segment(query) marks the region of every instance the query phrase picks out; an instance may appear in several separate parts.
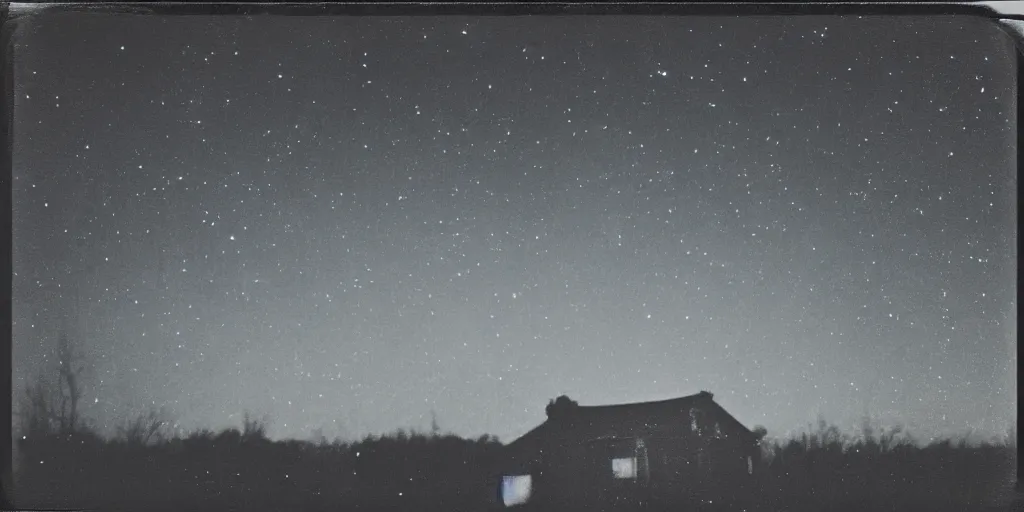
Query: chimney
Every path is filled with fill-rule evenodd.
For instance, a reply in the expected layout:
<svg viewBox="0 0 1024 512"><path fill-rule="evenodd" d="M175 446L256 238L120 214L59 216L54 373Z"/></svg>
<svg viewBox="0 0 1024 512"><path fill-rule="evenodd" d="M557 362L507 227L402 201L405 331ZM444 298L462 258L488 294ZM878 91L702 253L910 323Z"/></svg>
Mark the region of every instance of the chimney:
<svg viewBox="0 0 1024 512"><path fill-rule="evenodd" d="M546 407L546 414L549 419L560 420L568 417L578 405L577 401L571 400L567 395L562 395L553 400L549 401L549 403Z"/></svg>

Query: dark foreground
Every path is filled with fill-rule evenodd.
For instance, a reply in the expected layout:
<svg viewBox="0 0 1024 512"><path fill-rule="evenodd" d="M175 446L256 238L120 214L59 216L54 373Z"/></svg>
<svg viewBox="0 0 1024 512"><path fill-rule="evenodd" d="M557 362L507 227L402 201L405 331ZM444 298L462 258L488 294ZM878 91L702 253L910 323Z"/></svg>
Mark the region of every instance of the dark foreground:
<svg viewBox="0 0 1024 512"><path fill-rule="evenodd" d="M487 467L502 445L490 437L473 440L449 436L399 434L352 443L272 442L261 436L230 430L215 434L208 432L156 442L102 439L87 432L20 439L14 502L18 508L54 508L85 507L102 510L203 511L414 511L477 512L498 510L497 477ZM825 432L769 447L767 462L760 468L750 492L726 491L716 500L699 500L627 503L614 507L614 511L743 510L773 512L994 511L1014 510L1016 447L1004 444L970 445L945 442L922 447L884 437L851 443ZM572 510L571 503L557 506L527 507L522 510Z"/></svg>

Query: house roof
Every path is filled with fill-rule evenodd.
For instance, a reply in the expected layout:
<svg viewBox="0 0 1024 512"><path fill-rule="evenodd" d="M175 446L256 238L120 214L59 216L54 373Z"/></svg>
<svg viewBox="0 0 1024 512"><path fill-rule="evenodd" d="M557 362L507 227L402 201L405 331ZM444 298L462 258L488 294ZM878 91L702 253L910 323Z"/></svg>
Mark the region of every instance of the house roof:
<svg viewBox="0 0 1024 512"><path fill-rule="evenodd" d="M656 415L686 410L702 402L712 402L712 394L704 392L696 394L672 399L645 402L590 406L577 406L573 411L573 417L588 418L623 416L641 416Z"/></svg>
<svg viewBox="0 0 1024 512"><path fill-rule="evenodd" d="M563 414L576 426L573 430L577 432L580 427L592 436L613 435L618 429L614 426L621 425L654 422L666 416L679 416L685 414L694 406L702 405L708 409L713 409L717 418L731 425L732 429L752 434L750 430L743 425L713 400L713 394L706 392L666 400L593 406L570 405ZM559 422L549 417L546 421L510 443L505 447L514 448L529 444L554 432Z"/></svg>

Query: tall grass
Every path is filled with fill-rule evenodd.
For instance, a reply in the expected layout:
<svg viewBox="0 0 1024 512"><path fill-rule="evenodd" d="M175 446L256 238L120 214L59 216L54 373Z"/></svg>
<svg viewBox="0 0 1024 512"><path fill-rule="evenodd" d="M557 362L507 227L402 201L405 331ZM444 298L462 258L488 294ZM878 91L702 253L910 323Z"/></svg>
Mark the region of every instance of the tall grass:
<svg viewBox="0 0 1024 512"><path fill-rule="evenodd" d="M94 507L105 510L315 510L406 508L425 501L445 506L447 510L468 510L492 497L488 477L479 470L501 445L495 438L465 439L452 435L400 431L351 442L318 443L294 440L272 441L266 437L266 423L246 417L241 429L200 430L183 435L158 435L160 421L148 415L121 428L114 438L106 439L84 429L69 435L37 434L18 440L21 460L16 478L14 502L24 508Z"/></svg>
<svg viewBox="0 0 1024 512"><path fill-rule="evenodd" d="M465 439L458 436L402 430L353 442L270 441L266 436L266 422L246 417L241 427L218 431L202 430L183 435L167 433L160 416L147 416L126 425L114 439L102 438L83 427L69 434L43 433L18 440L21 459L16 476L15 505L26 508L95 507L105 510L247 510L251 511L410 510L480 511L494 508L496 493L492 461L502 445L494 438ZM858 436L848 436L822 421L812 431L789 439L763 442L764 461L756 473L756 492L737 501L738 509L766 511L988 511L1007 510L1016 460L1015 441L980 443L946 440L922 444L898 429L882 430L867 428Z"/></svg>
<svg viewBox="0 0 1024 512"><path fill-rule="evenodd" d="M1013 498L1017 456L1014 431L1005 439L977 443L948 439L922 443L898 428L878 431L866 423L859 437L844 435L835 427L821 420L816 429L792 439L764 443L765 461L758 476L759 490L756 508L766 510L904 511L935 511L1006 510Z"/></svg>

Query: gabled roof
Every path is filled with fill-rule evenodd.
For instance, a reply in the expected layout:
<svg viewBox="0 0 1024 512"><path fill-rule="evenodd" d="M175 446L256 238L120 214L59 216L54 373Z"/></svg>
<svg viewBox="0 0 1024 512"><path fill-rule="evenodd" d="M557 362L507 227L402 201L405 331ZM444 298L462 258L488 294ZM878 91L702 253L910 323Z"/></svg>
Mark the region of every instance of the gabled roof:
<svg viewBox="0 0 1024 512"><path fill-rule="evenodd" d="M713 403L712 395L706 392L702 392L697 394L666 400L594 406L576 406L572 413L574 417L584 419L603 419L611 417L633 417L654 416L688 410L692 407L701 403Z"/></svg>
<svg viewBox="0 0 1024 512"><path fill-rule="evenodd" d="M564 411L564 417L578 427L582 427L594 434L606 429L598 426L612 426L618 424L632 424L654 421L668 416L683 417L692 408L699 405L714 411L716 416L730 424L731 428L749 434L753 433L732 416L713 400L713 394L706 392L666 400L594 406L573 405ZM544 437L554 432L560 420L549 417L546 421L507 445L506 448L519 447Z"/></svg>

